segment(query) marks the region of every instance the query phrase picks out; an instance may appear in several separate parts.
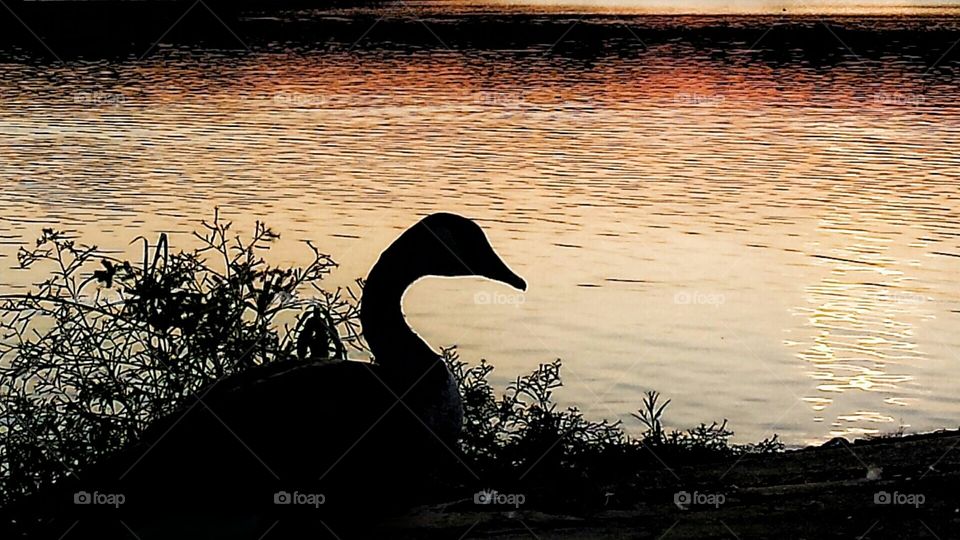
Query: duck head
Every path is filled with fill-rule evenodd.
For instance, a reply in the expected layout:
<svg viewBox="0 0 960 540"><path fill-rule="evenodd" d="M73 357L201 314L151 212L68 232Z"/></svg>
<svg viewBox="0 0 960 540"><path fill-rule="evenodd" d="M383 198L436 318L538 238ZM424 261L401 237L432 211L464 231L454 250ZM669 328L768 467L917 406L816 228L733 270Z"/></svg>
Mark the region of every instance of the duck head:
<svg viewBox="0 0 960 540"><path fill-rule="evenodd" d="M437 213L426 217L402 234L387 251L400 251L406 256L413 256L411 270L420 276L439 276L454 277L477 276L504 283L520 290L526 290L526 282L510 269L494 250L480 226L470 219L451 213Z"/></svg>
<svg viewBox="0 0 960 540"><path fill-rule="evenodd" d="M508 267L494 250L480 226L468 218L448 213L437 213L426 217L401 234L382 254L369 273L363 292L360 318L366 340L377 360L382 363L395 356L404 356L406 361L414 357L436 358L436 353L411 330L404 320L401 307L402 297L407 288L416 281L426 276L459 277L477 276L500 282L520 290L526 290L526 282Z"/></svg>

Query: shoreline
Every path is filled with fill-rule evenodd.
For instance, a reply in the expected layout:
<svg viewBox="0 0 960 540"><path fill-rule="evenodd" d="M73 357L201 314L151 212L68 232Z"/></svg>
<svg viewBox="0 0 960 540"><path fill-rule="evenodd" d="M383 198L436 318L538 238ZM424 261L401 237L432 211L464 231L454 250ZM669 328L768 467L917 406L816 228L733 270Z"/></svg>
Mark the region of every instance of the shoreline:
<svg viewBox="0 0 960 540"><path fill-rule="evenodd" d="M772 538L776 537L811 538L947 538L960 522L960 496L955 487L960 479L960 430L842 442L837 438L821 446L676 468L673 473L652 471L610 488L607 507L592 513L561 512L530 508L478 510L469 500L422 507L389 524L396 538L455 538L460 537L513 538L559 538ZM674 503L677 492L699 491L702 499L711 494L723 494L723 504L690 505L683 510Z"/></svg>
<svg viewBox="0 0 960 540"><path fill-rule="evenodd" d="M289 2L268 11L254 3L228 4L210 3L208 9L194 9L180 2L110 2L26 2L11 6L17 17L0 18L0 57L63 60L93 58L142 58L163 53L163 49L183 47L252 53L280 49L360 52L368 49L440 51L490 50L555 54L562 57L597 58L621 50L636 50L638 54L652 48L681 46L710 51L720 50L732 59L750 53L749 57L775 65L804 59L825 66L853 60L882 61L888 54L908 52L935 60L955 39L960 26L960 9L947 13L907 15L715 14L621 14L598 12L447 12L430 5L412 14L391 4L333 2L316 9L303 10L301 2ZM775 30L764 36L762 47L745 48L758 41L758 31ZM613 49L587 46L608 41L621 44ZM425 20L432 32L422 30ZM833 35L841 35L844 47ZM848 53L857 50L857 59Z"/></svg>

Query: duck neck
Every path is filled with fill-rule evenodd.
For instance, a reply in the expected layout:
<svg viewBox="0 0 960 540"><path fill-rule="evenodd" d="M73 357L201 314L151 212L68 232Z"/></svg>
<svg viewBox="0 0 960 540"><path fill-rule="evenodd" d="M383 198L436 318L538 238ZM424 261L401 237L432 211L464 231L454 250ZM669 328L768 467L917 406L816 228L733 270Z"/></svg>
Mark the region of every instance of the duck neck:
<svg viewBox="0 0 960 540"><path fill-rule="evenodd" d="M402 311L402 299L406 289L421 276L406 275L396 270L404 268L405 264L391 265L384 262L385 257L381 257L368 276L363 292L360 317L365 339L378 364L386 368L415 369L416 364L427 367L440 359L427 343L408 326Z"/></svg>

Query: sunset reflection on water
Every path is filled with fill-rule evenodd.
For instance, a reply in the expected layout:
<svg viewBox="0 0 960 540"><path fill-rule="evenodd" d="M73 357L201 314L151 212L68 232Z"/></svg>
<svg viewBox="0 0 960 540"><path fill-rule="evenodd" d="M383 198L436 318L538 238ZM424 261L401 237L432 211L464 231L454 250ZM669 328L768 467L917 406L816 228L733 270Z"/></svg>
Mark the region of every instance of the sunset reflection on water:
<svg viewBox="0 0 960 540"><path fill-rule="evenodd" d="M284 235L277 252L283 263L307 257L299 240L311 239L342 263L330 283L345 285L362 276L394 235L424 214L445 209L478 218L502 256L531 285L521 302L476 302L476 293L507 292L479 280L429 280L415 286L405 302L410 323L435 346L457 344L465 360L490 359L502 384L557 356L564 359L565 387L557 394L563 403L581 405L590 416L622 417L631 430L641 391L654 388L673 400L667 422L682 428L712 418L730 418L738 439L753 441L777 431L794 444L843 435L955 426L960 290L955 279L960 261L959 112L951 70L934 70L907 55L874 64L850 60L814 65L802 59L764 62L748 45L712 54L677 43L647 47L624 34L615 53L587 58L522 51L384 50L268 52L245 55L170 52L144 62L100 61L41 68L28 64L4 64L0 121L0 171L7 195L0 201L0 265L13 265L16 246L50 224L74 230L89 242L136 252L132 238L169 230L176 245L190 246L188 231L218 205L240 228L262 218ZM0 282L16 288L37 277L3 269Z"/></svg>

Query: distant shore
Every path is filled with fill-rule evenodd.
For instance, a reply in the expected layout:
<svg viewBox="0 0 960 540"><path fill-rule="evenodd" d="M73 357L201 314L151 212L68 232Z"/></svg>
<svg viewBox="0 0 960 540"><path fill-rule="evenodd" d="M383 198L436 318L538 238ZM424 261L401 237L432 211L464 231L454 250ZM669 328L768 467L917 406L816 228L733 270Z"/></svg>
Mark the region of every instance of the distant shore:
<svg viewBox="0 0 960 540"><path fill-rule="evenodd" d="M18 17L0 16L0 56L70 59L76 57L141 57L156 52L157 47L194 47L236 51L271 50L278 46L352 50L365 48L447 50L539 50L576 57L596 57L616 51L598 44L622 42L623 48L641 51L662 46L686 46L704 50L728 50L732 58L747 52L761 60L774 63L801 59L826 64L850 60L879 60L891 53L929 56L932 64L955 40L960 27L960 16L940 14L902 17L829 15L641 15L546 13L511 11L468 14L444 11L441 6L411 8L391 2L312 2L300 0L223 2L210 0L201 4L178 0L119 1L115 0L73 1L31 1L9 4Z"/></svg>

